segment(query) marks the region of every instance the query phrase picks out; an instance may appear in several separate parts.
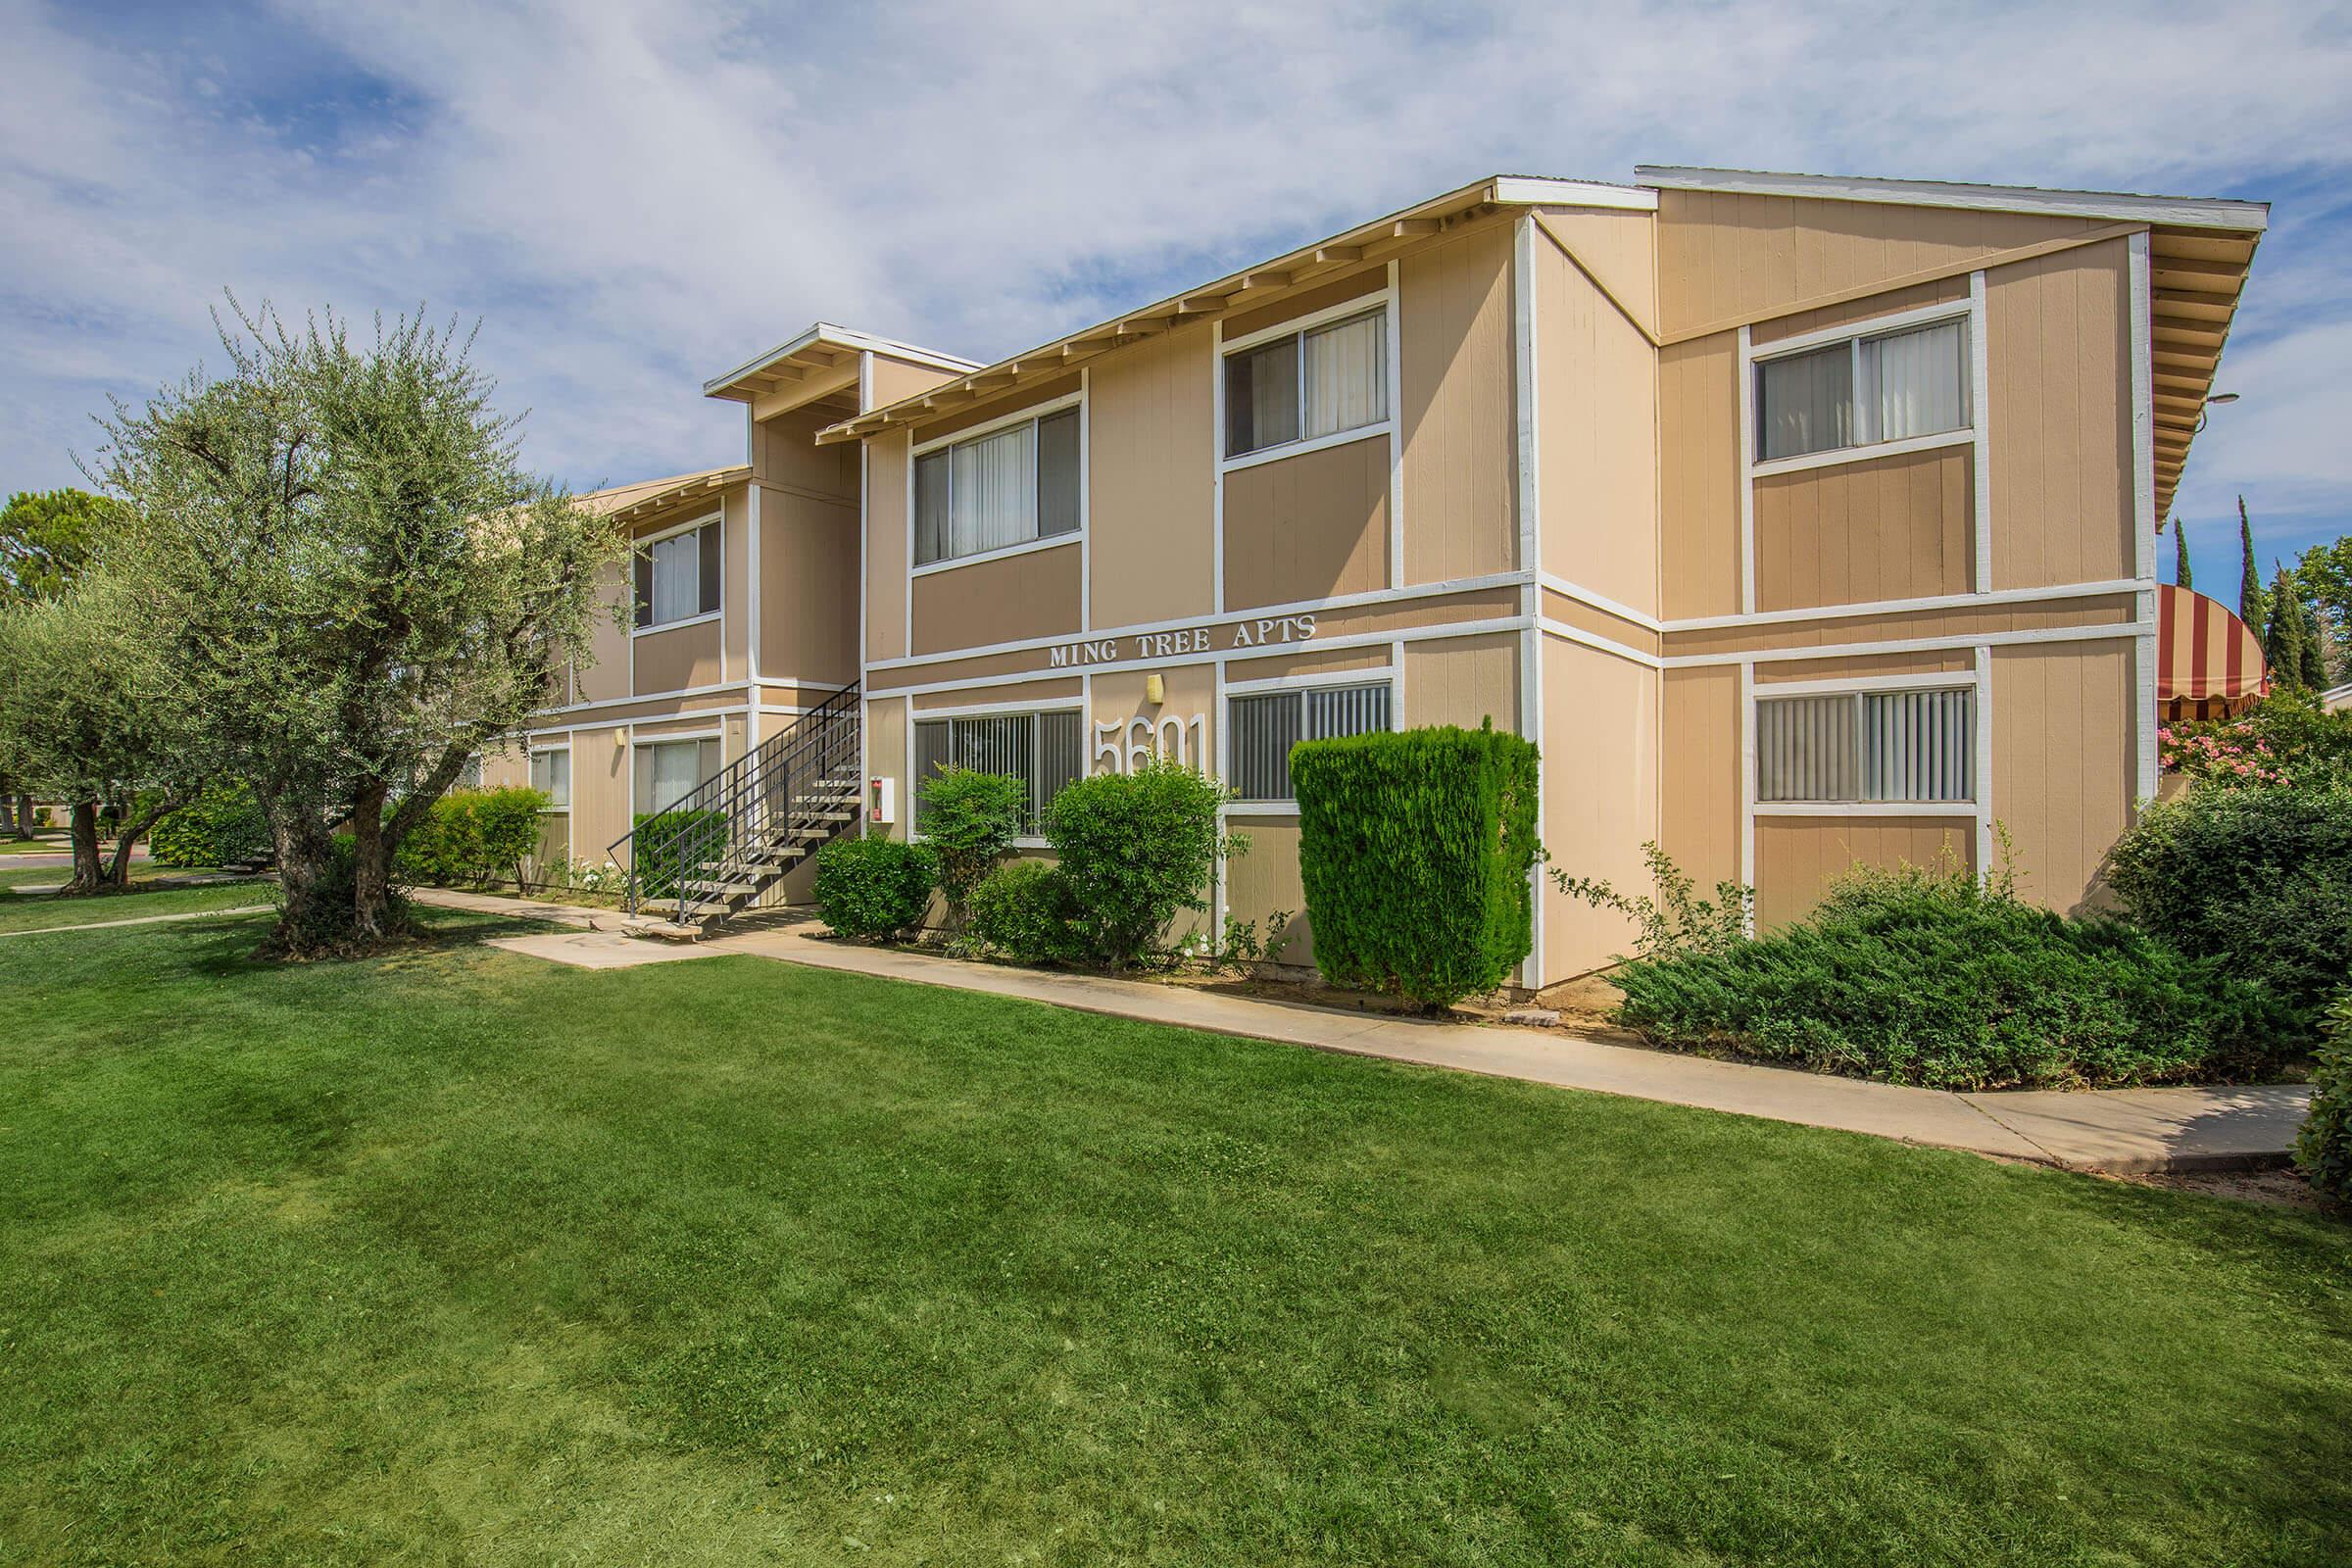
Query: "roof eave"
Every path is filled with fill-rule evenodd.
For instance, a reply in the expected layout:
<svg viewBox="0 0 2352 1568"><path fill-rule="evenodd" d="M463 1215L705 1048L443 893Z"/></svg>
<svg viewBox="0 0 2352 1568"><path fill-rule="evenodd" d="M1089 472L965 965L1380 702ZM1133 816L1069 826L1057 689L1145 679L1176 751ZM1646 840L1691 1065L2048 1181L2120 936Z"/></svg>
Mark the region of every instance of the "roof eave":
<svg viewBox="0 0 2352 1568"><path fill-rule="evenodd" d="M1651 189L1702 191L2070 216L2116 221L2140 221L2182 227L2260 233L2267 228L2269 203L2220 198L2196 198L1875 177L1823 175L1674 166L1642 166L1636 168L1637 182Z"/></svg>

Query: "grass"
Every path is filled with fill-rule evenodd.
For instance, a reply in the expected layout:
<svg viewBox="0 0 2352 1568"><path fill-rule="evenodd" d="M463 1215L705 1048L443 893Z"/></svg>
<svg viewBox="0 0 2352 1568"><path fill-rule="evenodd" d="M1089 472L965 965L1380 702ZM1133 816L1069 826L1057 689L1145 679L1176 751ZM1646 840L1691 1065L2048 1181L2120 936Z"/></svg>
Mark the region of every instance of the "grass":
<svg viewBox="0 0 2352 1568"><path fill-rule="evenodd" d="M0 941L0 1562L291 1563L2320 1563L2352 1560L2352 1229L2328 1220L1788 1126L1329 1055L733 956L587 974L478 946L491 918L442 918L440 943L362 965L256 966L252 922L192 922Z"/></svg>
<svg viewBox="0 0 2352 1568"><path fill-rule="evenodd" d="M195 887L142 890L135 884L128 893L72 898L18 892L13 873L0 872L0 935L65 926L268 905L275 899L275 884L263 879L203 884ZM70 873L61 872L48 876L33 875L33 881L54 883Z"/></svg>

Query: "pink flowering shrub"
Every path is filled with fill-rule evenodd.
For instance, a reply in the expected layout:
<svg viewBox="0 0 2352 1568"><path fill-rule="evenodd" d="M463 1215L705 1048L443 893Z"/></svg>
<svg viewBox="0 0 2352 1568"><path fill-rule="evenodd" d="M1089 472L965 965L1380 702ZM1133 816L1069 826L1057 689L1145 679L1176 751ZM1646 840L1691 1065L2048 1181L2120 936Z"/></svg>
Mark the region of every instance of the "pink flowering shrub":
<svg viewBox="0 0 2352 1568"><path fill-rule="evenodd" d="M2352 713L2325 713L2312 694L2292 688L2274 694L2234 719L2182 722L2158 729L2159 759L2164 771L2226 787L2313 786L2352 783Z"/></svg>

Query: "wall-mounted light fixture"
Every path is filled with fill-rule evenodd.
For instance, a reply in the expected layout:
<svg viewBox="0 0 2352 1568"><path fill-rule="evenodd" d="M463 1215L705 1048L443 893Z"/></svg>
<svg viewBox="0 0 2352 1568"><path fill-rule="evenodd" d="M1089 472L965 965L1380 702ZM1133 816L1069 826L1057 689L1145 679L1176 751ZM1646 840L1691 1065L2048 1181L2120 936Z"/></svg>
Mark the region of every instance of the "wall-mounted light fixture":
<svg viewBox="0 0 2352 1568"><path fill-rule="evenodd" d="M1165 703L1165 687L1164 676L1157 672L1148 673L1145 689L1145 699L1148 704L1156 707Z"/></svg>

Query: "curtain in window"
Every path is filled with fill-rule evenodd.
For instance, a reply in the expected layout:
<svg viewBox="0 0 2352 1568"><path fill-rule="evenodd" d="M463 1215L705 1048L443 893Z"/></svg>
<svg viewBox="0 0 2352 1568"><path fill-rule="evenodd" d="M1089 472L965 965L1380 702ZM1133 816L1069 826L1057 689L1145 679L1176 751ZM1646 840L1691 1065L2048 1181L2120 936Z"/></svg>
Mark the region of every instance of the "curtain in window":
<svg viewBox="0 0 2352 1568"><path fill-rule="evenodd" d="M1862 701L1863 777L1861 798L1875 802L1963 802L1973 799L1972 693L1962 690L1864 694Z"/></svg>
<svg viewBox="0 0 2352 1568"><path fill-rule="evenodd" d="M533 753L531 760L531 787L547 794L550 808L564 808L569 805L570 754L567 749Z"/></svg>
<svg viewBox="0 0 2352 1568"><path fill-rule="evenodd" d="M915 564L926 564L947 558L950 548L950 453L944 449L916 459L914 472L915 525Z"/></svg>
<svg viewBox="0 0 2352 1568"><path fill-rule="evenodd" d="M639 814L654 814L671 809L693 793L705 778L717 771L719 745L715 739L644 744L636 748L634 760L636 797L635 811Z"/></svg>
<svg viewBox="0 0 2352 1568"><path fill-rule="evenodd" d="M652 602L652 623L659 624L694 616L701 612L700 531L691 531L658 541L651 547Z"/></svg>
<svg viewBox="0 0 2352 1568"><path fill-rule="evenodd" d="M1955 320L1863 341L1859 348L1862 382L1860 397L1864 441L1888 441L1960 429L1970 424L1966 376L1965 323Z"/></svg>
<svg viewBox="0 0 2352 1568"><path fill-rule="evenodd" d="M963 556L1005 547L1033 537L1036 503L1035 426L1027 424L952 448L951 556Z"/></svg>
<svg viewBox="0 0 2352 1568"><path fill-rule="evenodd" d="M1765 461L1840 448L1854 443L1850 422L1852 384L1851 347L1845 342L1820 350L1763 362L1757 366L1758 458Z"/></svg>
<svg viewBox="0 0 2352 1568"><path fill-rule="evenodd" d="M1384 372L1385 313L1377 312L1308 332L1303 341L1305 399L1304 437L1313 438L1376 423L1386 416L1386 378Z"/></svg>
<svg viewBox="0 0 2352 1568"><path fill-rule="evenodd" d="M1037 477L1037 503L1036 537L1047 538L1077 531L1080 525L1079 489L1079 411L1072 408L1040 419L1036 427Z"/></svg>
<svg viewBox="0 0 2352 1568"><path fill-rule="evenodd" d="M1239 456L1298 439L1299 433L1298 338L1292 335L1229 357L1226 362L1227 457Z"/></svg>
<svg viewBox="0 0 2352 1568"><path fill-rule="evenodd" d="M1761 802L1850 802L1856 798L1856 707L1852 695L1841 695L1763 700L1756 704L1758 777L1757 799Z"/></svg>

